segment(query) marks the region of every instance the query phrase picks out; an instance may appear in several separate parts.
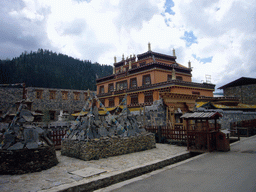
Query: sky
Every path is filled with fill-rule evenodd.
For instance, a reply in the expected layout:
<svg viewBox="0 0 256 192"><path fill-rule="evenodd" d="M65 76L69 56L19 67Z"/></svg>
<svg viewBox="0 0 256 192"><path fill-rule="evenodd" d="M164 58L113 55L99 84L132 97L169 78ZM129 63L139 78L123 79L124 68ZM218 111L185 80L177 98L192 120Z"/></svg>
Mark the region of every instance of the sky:
<svg viewBox="0 0 256 192"><path fill-rule="evenodd" d="M152 51L172 55L175 48L178 63L187 66L190 60L193 68L191 81L201 83L206 81L215 84L217 88L241 77L247 77L256 78L256 0L154 0L0 0L0 59L11 59L18 56L23 52L37 51L39 48L51 50L58 53L62 53L81 60L88 60L102 64L113 65L115 55L118 62L122 57L122 53L126 57L135 54L140 54L148 51L148 45L150 41Z"/></svg>

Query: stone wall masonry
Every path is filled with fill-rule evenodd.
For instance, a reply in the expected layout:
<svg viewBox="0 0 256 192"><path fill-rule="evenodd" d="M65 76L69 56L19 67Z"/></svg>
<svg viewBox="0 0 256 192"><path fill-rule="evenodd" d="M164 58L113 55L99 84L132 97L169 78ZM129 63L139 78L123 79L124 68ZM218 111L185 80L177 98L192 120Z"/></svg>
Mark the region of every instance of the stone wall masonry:
<svg viewBox="0 0 256 192"><path fill-rule="evenodd" d="M237 97L239 98L241 103L248 104L256 104L256 84L252 84L250 85L246 85L233 87L229 87L224 89L224 96L230 96Z"/></svg>
<svg viewBox="0 0 256 192"><path fill-rule="evenodd" d="M214 111L219 112L222 116L217 122L221 125L221 129L230 130L230 123L235 122L241 121L244 120L256 119L256 112L252 112L234 111L226 111L219 109L208 109L210 110L200 108L198 111Z"/></svg>
<svg viewBox="0 0 256 192"><path fill-rule="evenodd" d="M69 114L76 112L81 110L85 104L86 100L85 96L88 91L82 90L62 89L46 88L30 87L26 87L26 93L27 99L33 102L31 111L40 111L44 114L46 119L45 121L49 121L49 117L47 118L49 115L49 111L55 111L55 119L56 121L60 111L61 110L65 111ZM0 87L0 115L6 113L12 105L13 106L17 102L22 100L23 96L23 88L18 88ZM36 99L36 91L38 90L42 91L42 99ZM55 91L56 96L55 99L50 99L50 91ZM62 92L67 92L67 98L65 101L62 97ZM74 95L75 93L79 93L78 100L75 100ZM11 113L15 112L15 108Z"/></svg>
<svg viewBox="0 0 256 192"><path fill-rule="evenodd" d="M3 113L7 112L8 109L17 102L21 100L22 100L23 96L23 88L2 88L4 87L0 88L0 99L1 97L0 104L0 111Z"/></svg>
<svg viewBox="0 0 256 192"><path fill-rule="evenodd" d="M54 147L45 146L40 148L34 149L26 149L7 151L9 150L0 150L0 173L3 174L21 174L33 172L36 172L48 169L58 164L58 161L56 156L55 149Z"/></svg>
<svg viewBox="0 0 256 192"><path fill-rule="evenodd" d="M63 89L43 88L28 87L27 90L27 98L33 102L32 106L32 110L36 111L37 110L41 111L45 110L49 111L49 110L58 112L61 110L68 111L69 113L73 113L76 111L80 111L84 105L86 101L85 96L86 91L78 90ZM36 96L36 91L38 91L39 90L43 91L42 92L42 99L37 99ZM55 91L55 99L50 99L50 91ZM80 92L78 100L74 100L74 93L76 92ZM67 99L63 100L62 96L62 92L67 92Z"/></svg>
<svg viewBox="0 0 256 192"><path fill-rule="evenodd" d="M101 158L103 158L125 154L146 150L151 149L156 147L155 134L150 133L129 137L120 137L116 136L110 137L105 137L98 139L94 139L86 141L82 141L66 139L62 140L61 154L66 156L73 157L88 161L89 160L95 160Z"/></svg>
<svg viewBox="0 0 256 192"><path fill-rule="evenodd" d="M223 111L220 113L224 116L219 120L220 125L221 123L221 128L224 129L225 129L229 130L230 128L230 124L231 122L235 122L245 120L256 119L256 112L251 112L235 111Z"/></svg>
<svg viewBox="0 0 256 192"><path fill-rule="evenodd" d="M131 112L132 114L136 115L136 119L139 124L143 126L143 125L148 126L165 126L166 124L166 108L164 105L162 100L158 100L154 102L153 105L145 107L145 116L144 118L143 111L143 107L141 111L142 112L137 111ZM144 119L145 117L145 121L144 123Z"/></svg>

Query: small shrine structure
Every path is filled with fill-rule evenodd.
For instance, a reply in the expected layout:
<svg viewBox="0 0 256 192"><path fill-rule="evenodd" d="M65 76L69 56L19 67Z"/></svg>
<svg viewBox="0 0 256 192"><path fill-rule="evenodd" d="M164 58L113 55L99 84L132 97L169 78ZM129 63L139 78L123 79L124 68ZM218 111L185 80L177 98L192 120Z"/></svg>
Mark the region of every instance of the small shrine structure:
<svg viewBox="0 0 256 192"><path fill-rule="evenodd" d="M184 121L187 132L187 149L192 152L210 152L215 150L220 151L228 151L230 150L229 139L227 139L225 134L221 132L220 131L220 127L216 120L223 116L220 113L216 112L195 112L193 113L186 113L180 117L185 120Z"/></svg>

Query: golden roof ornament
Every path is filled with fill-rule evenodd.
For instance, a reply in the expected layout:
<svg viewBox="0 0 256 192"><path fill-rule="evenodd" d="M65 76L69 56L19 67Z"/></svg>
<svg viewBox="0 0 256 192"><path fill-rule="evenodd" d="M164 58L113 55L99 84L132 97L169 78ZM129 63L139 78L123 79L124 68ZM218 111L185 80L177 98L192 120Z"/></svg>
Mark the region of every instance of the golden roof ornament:
<svg viewBox="0 0 256 192"><path fill-rule="evenodd" d="M151 45L149 41L148 46L148 51L151 51Z"/></svg>
<svg viewBox="0 0 256 192"><path fill-rule="evenodd" d="M188 68L191 68L191 64L190 59L188 63Z"/></svg>

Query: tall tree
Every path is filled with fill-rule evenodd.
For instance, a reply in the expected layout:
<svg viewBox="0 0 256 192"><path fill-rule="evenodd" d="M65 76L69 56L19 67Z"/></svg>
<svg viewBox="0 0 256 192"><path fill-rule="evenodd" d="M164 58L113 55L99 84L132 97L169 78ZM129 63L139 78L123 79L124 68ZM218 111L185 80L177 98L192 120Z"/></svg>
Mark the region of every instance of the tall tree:
<svg viewBox="0 0 256 192"><path fill-rule="evenodd" d="M96 76L101 77L106 76L111 74L113 70L112 66L106 65L101 65L97 63L92 63L88 60L82 61L60 53L58 54L48 50L38 49L38 51L29 53L27 52L22 53L19 57L14 58L11 60L0 60L0 71L1 75L0 80L0 84L14 83L25 82L27 86L38 87L52 88L75 89L84 90L88 89L92 90L96 90Z"/></svg>

